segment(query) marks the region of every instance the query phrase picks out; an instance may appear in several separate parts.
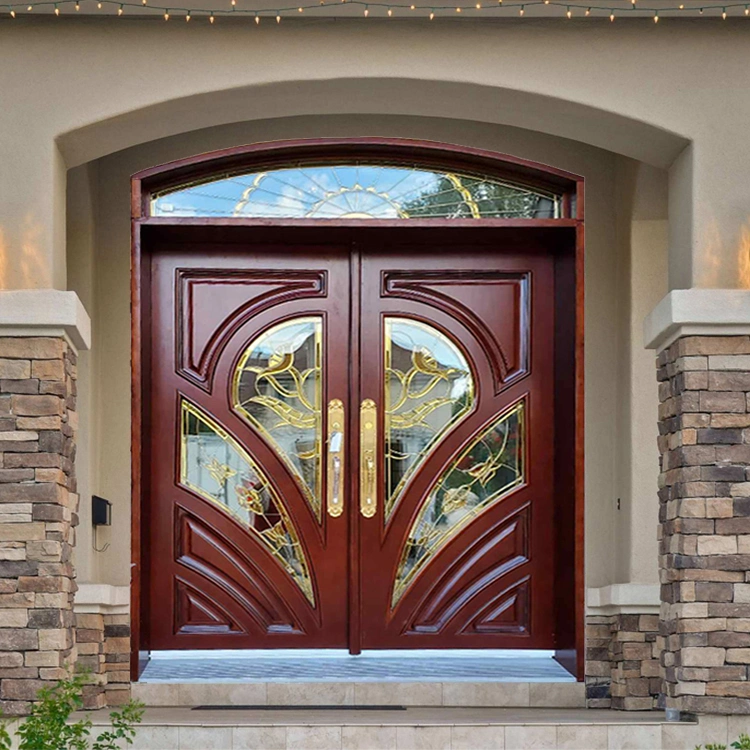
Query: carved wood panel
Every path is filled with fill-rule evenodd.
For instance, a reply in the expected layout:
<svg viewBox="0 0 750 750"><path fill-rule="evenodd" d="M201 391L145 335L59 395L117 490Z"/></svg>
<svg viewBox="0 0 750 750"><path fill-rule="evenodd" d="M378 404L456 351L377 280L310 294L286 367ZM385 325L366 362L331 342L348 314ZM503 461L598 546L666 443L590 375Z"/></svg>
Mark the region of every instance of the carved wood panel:
<svg viewBox="0 0 750 750"><path fill-rule="evenodd" d="M347 638L346 519L335 519L314 509L325 493L327 479L322 473L321 443L325 422L323 400L336 397L349 401L349 375L333 365L349 358L349 248L324 247L203 246L161 246L153 254L151 284L153 363L150 396L150 499L148 533L151 564L149 629L152 648L345 647ZM316 321L310 347L314 359L300 364L300 330L292 328L292 335L263 340L264 333L288 321ZM303 398L310 408L304 434L295 415L295 398ZM318 447L300 446L306 461L300 468L288 459L302 437ZM272 435L262 425L274 425L287 414L286 430ZM271 407L253 418L256 403ZM303 481L310 466L316 481Z"/></svg>
<svg viewBox="0 0 750 750"><path fill-rule="evenodd" d="M379 512L371 519L360 518L362 584L368 593L362 604L363 648L554 647L553 592L554 508L553 497L554 413L553 386L553 271L551 259L540 254L496 253L479 249L423 245L362 249L362 339L368 342L360 360L360 396L391 405L396 394L412 391L423 399L411 408L412 421L400 420L395 431L386 406L382 424L385 455L379 476ZM439 330L443 340L417 333L394 354L389 351L393 317ZM395 505L385 514L393 482L389 478L389 456L399 461L420 447ZM456 418L443 430L444 418L433 417L447 404ZM450 346L460 348L467 365L450 355ZM453 400L439 390L441 382L454 395ZM419 430L437 439L419 441ZM412 370L404 363L412 352Z"/></svg>

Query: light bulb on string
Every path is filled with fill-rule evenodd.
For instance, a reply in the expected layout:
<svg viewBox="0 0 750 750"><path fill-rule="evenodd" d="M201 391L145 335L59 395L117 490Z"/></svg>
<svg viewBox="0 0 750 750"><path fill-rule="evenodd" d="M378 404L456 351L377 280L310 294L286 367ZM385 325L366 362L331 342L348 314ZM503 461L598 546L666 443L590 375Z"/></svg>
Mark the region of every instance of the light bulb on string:
<svg viewBox="0 0 750 750"><path fill-rule="evenodd" d="M100 0L97 4L97 7L100 11L102 8L102 3Z"/></svg>
<svg viewBox="0 0 750 750"><path fill-rule="evenodd" d="M722 8L722 19L725 20L726 20L727 16L726 8Z"/></svg>
<svg viewBox="0 0 750 750"><path fill-rule="evenodd" d="M393 15L393 11L392 8L388 7L387 11L387 15L390 17L394 16Z"/></svg>
<svg viewBox="0 0 750 750"><path fill-rule="evenodd" d="M33 5L28 5L27 7L27 11L30 12L33 10Z"/></svg>
<svg viewBox="0 0 750 750"><path fill-rule="evenodd" d="M747 4L744 9L744 12L745 16L749 16L750 14L750 6L749 8Z"/></svg>
<svg viewBox="0 0 750 750"><path fill-rule="evenodd" d="M298 11L299 13L303 13L304 11L303 7L299 6L301 7L298 7Z"/></svg>
<svg viewBox="0 0 750 750"><path fill-rule="evenodd" d="M122 16L124 13L124 8L122 4L121 4L118 9L118 16Z"/></svg>
<svg viewBox="0 0 750 750"><path fill-rule="evenodd" d="M213 13L214 12L212 12L209 17L209 20L211 24L214 24L215 22L215 17Z"/></svg>
<svg viewBox="0 0 750 750"><path fill-rule="evenodd" d="M191 12L188 10L186 14L186 22L189 22L191 19Z"/></svg>
<svg viewBox="0 0 750 750"><path fill-rule="evenodd" d="M260 23L260 17L256 11L255 16L255 21L256 25L259 25Z"/></svg>
<svg viewBox="0 0 750 750"><path fill-rule="evenodd" d="M615 15L613 10L610 10L610 13L609 18L610 22L614 22L615 20Z"/></svg>
<svg viewBox="0 0 750 750"><path fill-rule="evenodd" d="M74 7L75 7L76 12L78 12L80 11L80 4L77 0Z"/></svg>
<svg viewBox="0 0 750 750"><path fill-rule="evenodd" d="M653 19L655 24L658 23L659 19L658 10L654 12L654 16Z"/></svg>
<svg viewBox="0 0 750 750"><path fill-rule="evenodd" d="M525 6L523 5L522 4L519 10L519 16L523 17L525 14Z"/></svg>
<svg viewBox="0 0 750 750"><path fill-rule="evenodd" d="M429 19L430 21L434 20L435 16L434 10L431 10L429 15Z"/></svg>
<svg viewBox="0 0 750 750"><path fill-rule="evenodd" d="M462 12L462 8L459 6L457 6L455 10L456 10L456 13L460 13Z"/></svg>
<svg viewBox="0 0 750 750"><path fill-rule="evenodd" d="M410 10L414 11L416 9L416 5L412 4L411 6L410 4Z"/></svg>
<svg viewBox="0 0 750 750"><path fill-rule="evenodd" d="M585 12L585 16L590 16L591 12L591 7L587 8Z"/></svg>
<svg viewBox="0 0 750 750"><path fill-rule="evenodd" d="M54 12L56 16L58 16L60 15L60 11L58 6L56 3L54 6Z"/></svg>
<svg viewBox="0 0 750 750"><path fill-rule="evenodd" d="M164 20L167 21L169 20L170 16L169 9L166 9L164 13Z"/></svg>
<svg viewBox="0 0 750 750"><path fill-rule="evenodd" d="M567 6L566 15L568 19L571 19L572 17L572 11L570 7L571 6Z"/></svg>
<svg viewBox="0 0 750 750"><path fill-rule="evenodd" d="M366 4L363 15L364 14L365 18L369 16L369 8Z"/></svg>
<svg viewBox="0 0 750 750"><path fill-rule="evenodd" d="M480 2L478 2L475 7L476 7L477 10L480 10L481 8L482 7Z"/></svg>
<svg viewBox="0 0 750 750"><path fill-rule="evenodd" d="M11 18L15 19L16 17L16 13L14 9L9 7L9 14Z"/></svg>
<svg viewBox="0 0 750 750"><path fill-rule="evenodd" d="M278 13L277 12L276 19L277 24L280 24L281 22L281 15Z"/></svg>

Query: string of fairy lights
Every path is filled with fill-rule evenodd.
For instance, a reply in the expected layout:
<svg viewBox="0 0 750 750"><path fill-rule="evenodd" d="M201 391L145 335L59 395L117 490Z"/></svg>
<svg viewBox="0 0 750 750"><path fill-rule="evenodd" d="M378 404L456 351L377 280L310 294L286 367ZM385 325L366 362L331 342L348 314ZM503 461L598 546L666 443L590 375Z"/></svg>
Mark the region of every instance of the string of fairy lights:
<svg viewBox="0 0 750 750"><path fill-rule="evenodd" d="M478 11L493 11L492 16L496 14L526 16L528 11L537 8L559 9L563 18L588 17L608 18L610 22L626 17L651 18L655 24L664 16L673 17L697 11L700 16L719 17L725 21L731 16L750 17L750 3L742 2L698 5L681 3L662 7L645 7L635 0L625 7L562 2L555 0L485 0L465 5L457 4L428 6L377 0L319 0L292 6L260 9L250 9L239 7L236 0L228 0L228 7L211 9L203 8L181 8L177 6L155 5L148 0L44 0L37 2L7 3L0 3L0 15L4 7L9 18L14 19L41 11L46 15L51 13L59 17L66 13L80 12L83 6L102 11L114 10L118 18L127 14L144 15L161 15L165 21L181 18L185 21L205 20L212 24L223 18L245 18L258 25L263 21L281 23L284 18L298 17L302 14L315 15L315 11L343 4L359 8L364 18L381 16L387 18L418 16L432 21L439 17L475 17Z"/></svg>

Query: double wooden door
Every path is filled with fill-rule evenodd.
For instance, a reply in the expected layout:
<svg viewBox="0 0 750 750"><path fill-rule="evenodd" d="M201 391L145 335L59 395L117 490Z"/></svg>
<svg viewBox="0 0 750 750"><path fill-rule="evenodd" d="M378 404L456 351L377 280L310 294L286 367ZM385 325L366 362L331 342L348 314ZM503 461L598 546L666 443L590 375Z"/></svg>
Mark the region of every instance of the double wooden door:
<svg viewBox="0 0 750 750"><path fill-rule="evenodd" d="M553 367L553 264L543 249L447 243L438 234L412 242L387 233L383 239L335 244L163 244L152 253L150 280L150 412L146 423L149 483L146 521L148 581L147 629L150 648L391 648L554 648Z"/></svg>

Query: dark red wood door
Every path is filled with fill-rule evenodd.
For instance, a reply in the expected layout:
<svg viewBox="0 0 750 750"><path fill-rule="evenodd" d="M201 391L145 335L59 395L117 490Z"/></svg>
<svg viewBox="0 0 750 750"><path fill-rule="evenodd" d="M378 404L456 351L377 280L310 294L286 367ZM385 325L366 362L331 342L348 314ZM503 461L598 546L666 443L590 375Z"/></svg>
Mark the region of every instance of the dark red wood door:
<svg viewBox="0 0 750 750"><path fill-rule="evenodd" d="M549 255L502 247L410 246L382 243L361 250L360 400L369 399L360 426L360 484L366 496L374 481L374 495L363 504L359 519L362 648L454 648L493 647L554 648L553 423L553 266ZM375 464L367 453L368 426L377 425Z"/></svg>
<svg viewBox="0 0 750 750"><path fill-rule="evenodd" d="M424 233L419 245L389 229L387 241L353 245L348 235L337 245L163 243L150 254L150 409L144 426L149 448L143 471L149 480L143 523L149 586L145 617L150 648L418 648L554 648L554 272L550 254L527 239L465 246L429 241L436 233Z"/></svg>
<svg viewBox="0 0 750 750"><path fill-rule="evenodd" d="M327 404L334 399L349 403L350 264L348 247L239 246L161 245L151 256L151 371L148 473L150 482L145 523L150 579L147 619L151 649L200 648L339 647L347 646L348 599L347 578L347 515L328 512L330 478L326 471Z"/></svg>

